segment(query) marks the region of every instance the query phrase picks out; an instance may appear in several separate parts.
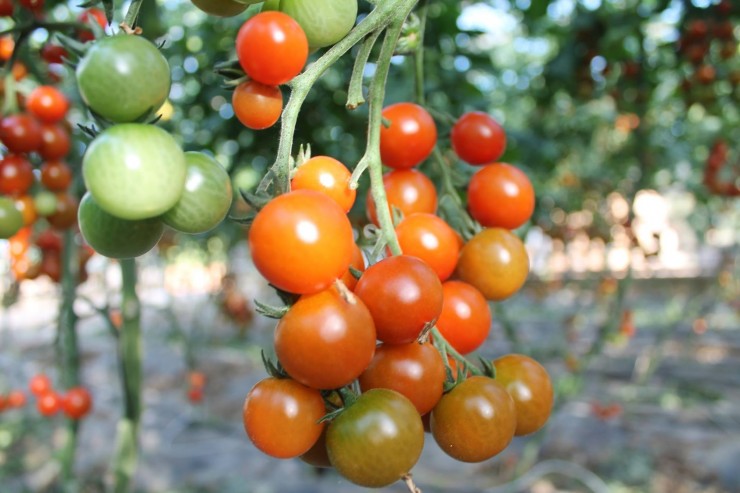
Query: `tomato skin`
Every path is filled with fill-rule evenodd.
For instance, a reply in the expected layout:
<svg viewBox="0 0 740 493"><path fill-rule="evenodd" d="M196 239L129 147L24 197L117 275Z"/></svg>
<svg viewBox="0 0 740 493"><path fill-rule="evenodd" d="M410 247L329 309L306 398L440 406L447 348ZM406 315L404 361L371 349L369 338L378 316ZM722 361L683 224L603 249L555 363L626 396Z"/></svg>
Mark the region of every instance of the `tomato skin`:
<svg viewBox="0 0 740 493"><path fill-rule="evenodd" d="M407 170L394 170L384 174L383 181L388 203L391 211L396 207L406 216L415 213L435 213L437 206L437 193L433 182L420 171L413 169ZM369 192L366 199L366 209L368 218L373 224L378 225L376 206Z"/></svg>
<svg viewBox="0 0 740 493"><path fill-rule="evenodd" d="M49 64L61 64L64 62L64 58L68 57L67 50L62 46L48 43L43 46L40 52L41 57Z"/></svg>
<svg viewBox="0 0 740 493"><path fill-rule="evenodd" d="M437 274L441 281L447 280L454 271L460 249L456 232L442 219L435 215L426 213L416 213L405 217L396 228L396 233L402 253L419 258L427 263Z"/></svg>
<svg viewBox="0 0 740 493"><path fill-rule="evenodd" d="M236 42L237 57L243 69L250 78L267 85L276 86L287 83L301 72L306 63L308 55L308 43L305 33L298 23L289 16L280 12L269 11L260 13L246 21L238 31Z"/></svg>
<svg viewBox="0 0 740 493"><path fill-rule="evenodd" d="M360 387L363 392L373 388L386 388L397 391L409 399L414 405L420 415L425 414L432 410L442 396L446 373L444 363L440 354L434 346L429 342L421 344L415 341L410 343L394 345L380 344L377 348L371 363L359 378Z"/></svg>
<svg viewBox="0 0 740 493"><path fill-rule="evenodd" d="M220 17L232 17L241 14L247 8L250 3L258 3L253 1L239 2L231 0L191 0L194 6L208 14Z"/></svg>
<svg viewBox="0 0 740 493"><path fill-rule="evenodd" d="M47 375L43 374L38 374L33 376L29 382L29 388L31 393L37 397L49 392L53 389L51 381Z"/></svg>
<svg viewBox="0 0 740 493"><path fill-rule="evenodd" d="M275 350L279 361L291 377L306 386L318 389L334 389L350 384L363 372L372 359L375 351L376 333L371 314L361 300L349 293L347 300L334 286L315 294L302 296L280 320L275 331Z"/></svg>
<svg viewBox="0 0 740 493"><path fill-rule="evenodd" d="M534 189L527 175L519 169L507 163L495 163L484 166L473 175L468 184L468 208L473 218L486 227L500 227L513 230L521 226L528 221L534 212L535 202L535 196Z"/></svg>
<svg viewBox="0 0 740 493"><path fill-rule="evenodd" d="M341 475L356 484L367 487L379 488L392 484L410 471L420 457L424 441L424 432L420 416L411 402L399 393L389 389L372 389L360 395L356 401L342 412L328 427L326 441L328 455L331 463Z"/></svg>
<svg viewBox="0 0 740 493"><path fill-rule="evenodd" d="M47 220L53 228L60 230L64 230L74 226L77 222L77 216L79 204L77 200L72 194L61 192L56 194L57 202L56 200L57 207L55 212L47 217Z"/></svg>
<svg viewBox="0 0 740 493"><path fill-rule="evenodd" d="M136 257L142 255L150 250L157 244L163 233L164 227L159 218L152 218L141 220L127 220L119 218L108 213L100 207L88 191L81 200L78 212L78 220L81 234L87 243L97 252L106 257L119 259Z"/></svg>
<svg viewBox="0 0 740 493"><path fill-rule="evenodd" d="M68 132L65 128L58 124L43 124L41 127L41 144L37 150L39 154L44 160L51 161L63 159L70 151L71 144Z"/></svg>
<svg viewBox="0 0 740 493"><path fill-rule="evenodd" d="M353 27L357 18L358 6L357 0L314 0L310 1L302 0L267 0L263 6L262 11L273 10L280 10L294 19L300 24L304 31L311 49L316 49L333 45L344 37Z"/></svg>
<svg viewBox="0 0 740 493"><path fill-rule="evenodd" d="M71 168L64 161L47 161L40 167L41 175L41 183L49 190L55 192L63 192L67 190L71 184L73 176Z"/></svg>
<svg viewBox="0 0 740 493"><path fill-rule="evenodd" d="M334 200L345 212L349 212L355 202L356 190L349 187L351 174L347 167L339 161L329 156L315 156L299 166L296 170L291 181L291 190L308 189L322 192Z"/></svg>
<svg viewBox="0 0 740 493"><path fill-rule="evenodd" d="M2 141L11 153L27 153L37 150L41 144L41 128L37 120L32 116L28 114L15 114L3 118L0 122L0 141Z"/></svg>
<svg viewBox="0 0 740 493"><path fill-rule="evenodd" d="M176 141L167 131L153 125L129 123L115 125L101 132L89 145L83 158L82 173L87 188L100 206L108 213L127 220L138 220L159 216L173 207L183 194L187 172L186 156Z"/></svg>
<svg viewBox="0 0 740 493"><path fill-rule="evenodd" d="M87 389L83 387L72 387L62 396L61 403L61 407L63 411L70 419L79 420L86 416L92 410L92 397Z"/></svg>
<svg viewBox="0 0 740 493"><path fill-rule="evenodd" d="M517 421L516 436L528 435L538 430L547 422L552 409L554 398L552 383L547 370L535 360L530 357L519 354L508 354L493 361L496 372L496 380L502 384L511 396L516 406Z"/></svg>
<svg viewBox="0 0 740 493"><path fill-rule="evenodd" d="M255 130L261 130L273 126L280 118L283 107L283 99L281 90L276 86L265 85L254 80L248 80L236 87L232 94L232 106L235 114L241 123L248 128Z"/></svg>
<svg viewBox="0 0 740 493"><path fill-rule="evenodd" d="M405 255L400 255L386 258L367 268L355 287L355 293L368 307L375 323L378 340L391 344L400 344L412 342L418 337L427 323L434 322L440 314L442 306L442 290L441 283L435 272L426 264L417 258Z"/></svg>
<svg viewBox="0 0 740 493"><path fill-rule="evenodd" d="M508 230L501 228L487 228L477 234L465 244L461 251L456 270L459 279L472 285L476 288L489 300L496 301L506 299L518 291L525 282L529 272L529 260L527 252L521 240Z"/></svg>
<svg viewBox="0 0 740 493"><path fill-rule="evenodd" d="M42 416L49 417L56 415L62 410L62 398L55 391L49 391L38 396L36 403L37 409Z"/></svg>
<svg viewBox="0 0 740 493"><path fill-rule="evenodd" d="M160 108L165 101L170 91L171 79L168 62L156 46L141 36L117 35L103 38L95 41L77 65L76 74L79 92L85 104L93 111L104 118L116 123L131 122L146 117Z"/></svg>
<svg viewBox="0 0 740 493"><path fill-rule="evenodd" d="M453 150L462 160L472 165L481 165L498 160L506 149L506 135L502 126L495 120L487 114L479 111L464 113L453 126L450 137Z"/></svg>
<svg viewBox="0 0 740 493"><path fill-rule="evenodd" d="M176 230L192 234L204 233L213 229L225 219L232 204L233 196L230 177L221 164L213 158L200 152L185 152L187 171L184 190L178 202L161 217L163 222Z"/></svg>
<svg viewBox="0 0 740 493"><path fill-rule="evenodd" d="M324 426L321 434L315 444L305 453L299 456L300 460L315 467L324 468L332 468L326 447L326 433L329 426Z"/></svg>
<svg viewBox="0 0 740 493"><path fill-rule="evenodd" d="M364 256L360 248L355 243L352 253L352 259L351 257L350 267L362 272L366 269ZM350 291L354 291L358 280L348 269L340 279Z"/></svg>
<svg viewBox="0 0 740 493"><path fill-rule="evenodd" d="M407 169L417 166L429 156L436 145L437 137L436 125L430 114L422 107L413 103L402 102L385 107L382 112L383 118L390 122L390 126L381 125L380 134L380 150L382 163L394 169Z"/></svg>
<svg viewBox="0 0 740 493"><path fill-rule="evenodd" d="M27 97L26 102L26 107L29 112L43 122L48 123L56 123L64 118L69 107L69 102L66 96L60 90L53 86L37 86Z"/></svg>
<svg viewBox="0 0 740 493"><path fill-rule="evenodd" d="M351 224L339 206L326 195L310 190L297 190L279 196L268 203L256 216L249 231L249 245L253 261L259 272L273 285L288 292L303 294L315 293L325 289L346 272L351 261L354 242Z"/></svg>
<svg viewBox="0 0 740 493"><path fill-rule="evenodd" d="M278 458L289 458L296 457L308 451L317 441L324 427L324 423L317 423L326 412L322 396L318 390L311 389L291 379L279 379L271 377L258 382L249 392L243 406L243 422L246 433L254 445L265 454Z"/></svg>
<svg viewBox="0 0 740 493"><path fill-rule="evenodd" d="M13 200L4 196L0 196L0 239L9 239L18 233L24 227L24 218L20 211L17 209Z"/></svg>
<svg viewBox="0 0 740 493"><path fill-rule="evenodd" d="M38 217L34 202L33 197L29 195L22 195L15 198L15 207L20 211L23 218L24 226L28 226L33 224Z"/></svg>
<svg viewBox="0 0 740 493"><path fill-rule="evenodd" d="M20 408L25 406L26 402L26 397L25 393L21 390L13 390L7 394L6 401L8 408Z"/></svg>
<svg viewBox="0 0 740 493"><path fill-rule="evenodd" d="M13 15L14 8L14 4L13 0L2 0L0 3L0 17L7 17Z"/></svg>
<svg viewBox="0 0 740 493"><path fill-rule="evenodd" d="M432 436L443 451L455 459L465 462L481 462L493 457L505 449L513 438L516 427L516 412L514 402L502 385L493 379L481 376L474 376L468 378L442 397L437 405L431 413L430 424Z"/></svg>
<svg viewBox="0 0 740 493"><path fill-rule="evenodd" d="M483 294L470 284L460 281L448 281L443 284L443 304L442 311L437 321L436 325L441 334L453 348L463 355L473 352L484 343L490 331L492 317L489 305Z"/></svg>
<svg viewBox="0 0 740 493"><path fill-rule="evenodd" d="M10 154L0 160L0 193L11 195L22 195L26 193L34 183L33 167L28 159L22 156Z"/></svg>

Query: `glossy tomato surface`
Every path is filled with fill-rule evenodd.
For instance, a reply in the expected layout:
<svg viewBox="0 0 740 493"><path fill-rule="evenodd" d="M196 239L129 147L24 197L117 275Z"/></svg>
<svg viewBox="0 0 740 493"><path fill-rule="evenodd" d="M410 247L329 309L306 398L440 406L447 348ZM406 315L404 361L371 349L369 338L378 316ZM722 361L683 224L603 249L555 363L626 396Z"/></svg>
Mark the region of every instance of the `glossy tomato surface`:
<svg viewBox="0 0 740 493"><path fill-rule="evenodd" d="M69 103L67 98L60 90L53 86L45 85L37 87L28 94L26 101L26 107L29 112L43 122L50 123L56 123L64 118L69 107Z"/></svg>
<svg viewBox="0 0 740 493"><path fill-rule="evenodd" d="M463 160L472 165L480 165L493 162L499 159L505 150L506 146L506 135L502 126L488 114L482 112L474 111L463 114L452 128L450 137L453 150Z"/></svg>
<svg viewBox="0 0 740 493"><path fill-rule="evenodd" d="M496 380L502 384L512 397L516 407L517 419L516 436L531 434L540 429L547 421L551 413L554 399L553 387L547 370L539 363L529 356L518 354L508 354L497 359L493 362L496 370Z"/></svg>
<svg viewBox="0 0 740 493"><path fill-rule="evenodd" d="M472 352L479 348L485 341L490 331L492 320L491 312L488 302L480 291L471 285L462 281L453 280L443 283L443 305L441 313L437 321L436 326L444 338L460 353L464 355Z"/></svg>
<svg viewBox="0 0 740 493"><path fill-rule="evenodd" d="M384 187L388 204L391 211L396 207L405 216L415 213L434 213L437 208L437 193L434 183L423 173L414 169L394 170L385 174L383 178ZM368 218L373 224L378 225L376 206L369 192L366 199L366 207Z"/></svg>
<svg viewBox="0 0 740 493"><path fill-rule="evenodd" d="M291 180L291 188L295 190L306 189L318 191L325 194L334 200L345 212L349 212L355 201L357 190L350 188L351 173L343 163L329 156L314 156L298 167Z"/></svg>
<svg viewBox="0 0 740 493"><path fill-rule="evenodd" d="M12 153L25 153L37 150L41 144L41 127L36 118L28 114L23 113L21 114L10 115L0 119L0 140L7 148Z"/></svg>
<svg viewBox="0 0 740 493"><path fill-rule="evenodd" d="M8 239L10 238L20 231L24 224L23 216L20 211L16 208L13 200L7 197L0 196L0 239Z"/></svg>
<svg viewBox="0 0 740 493"><path fill-rule="evenodd" d="M342 39L353 27L357 18L358 8L358 0L267 0L263 7L263 11L272 10L280 10L296 20L302 27L306 35L310 48L315 49L330 46Z"/></svg>
<svg viewBox="0 0 740 493"><path fill-rule="evenodd" d="M0 194L21 195L26 193L34 183L33 167L28 159L21 155L17 155L9 154L0 160Z"/></svg>
<svg viewBox="0 0 740 493"><path fill-rule="evenodd" d="M85 387L73 387L66 392L62 397L61 402L61 407L63 411L70 419L77 420L81 419L91 412L93 401L90 393Z"/></svg>
<svg viewBox="0 0 740 493"><path fill-rule="evenodd" d="M383 109L383 118L390 124L381 126L380 135L380 144L381 160L385 165L395 169L407 169L418 165L430 155L437 141L436 123L426 109L414 103L402 102L388 106Z"/></svg>
<svg viewBox="0 0 740 493"><path fill-rule="evenodd" d="M208 14L220 17L232 17L241 14L251 3L259 3L252 0L246 0L238 2L234 0L191 0L196 7Z"/></svg>
<svg viewBox="0 0 740 493"><path fill-rule="evenodd" d="M494 163L482 167L471 178L468 185L468 208L473 218L486 227L500 227L508 229L516 229L528 221L534 212L535 202L535 195L533 186L525 173L516 167L506 163Z"/></svg>
<svg viewBox="0 0 740 493"><path fill-rule="evenodd" d="M404 218L396 227L396 233L401 250L405 254L419 258L428 264L437 274L441 281L447 280L454 271L460 250L457 233L441 218L435 215L427 213L415 213Z"/></svg>
<svg viewBox="0 0 740 493"><path fill-rule="evenodd" d="M265 85L254 80L248 80L237 86L232 93L232 106L235 114L241 123L250 129L261 130L273 126L280 118L283 107L283 99L281 90L276 86Z"/></svg>

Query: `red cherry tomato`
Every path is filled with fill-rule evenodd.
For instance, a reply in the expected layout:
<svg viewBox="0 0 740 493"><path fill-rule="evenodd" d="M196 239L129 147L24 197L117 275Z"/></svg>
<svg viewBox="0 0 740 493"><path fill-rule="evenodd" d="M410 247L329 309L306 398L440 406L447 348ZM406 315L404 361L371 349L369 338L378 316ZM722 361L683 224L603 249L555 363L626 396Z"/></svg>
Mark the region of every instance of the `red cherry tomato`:
<svg viewBox="0 0 740 493"><path fill-rule="evenodd" d="M437 274L441 281L447 280L455 268L460 248L457 234L444 220L432 214L424 213L416 213L405 217L396 228L396 232L401 249L404 254L419 258L427 263Z"/></svg>
<svg viewBox="0 0 740 493"><path fill-rule="evenodd" d="M53 86L38 86L27 96L26 103L26 107L28 111L42 121L48 123L54 123L62 120L65 116L69 106L68 99L60 90Z"/></svg>
<svg viewBox="0 0 740 493"><path fill-rule="evenodd" d="M487 114L482 112L470 112L462 115L456 122L451 131L451 142L453 149L460 159L472 165L480 165L499 160L506 147L506 134L500 124Z"/></svg>
<svg viewBox="0 0 740 493"><path fill-rule="evenodd" d="M236 87L232 94L232 106L235 114L241 123L250 129L259 130L269 128L277 122L281 115L283 107L282 93L278 87L263 84L253 80L249 80Z"/></svg>
<svg viewBox="0 0 740 493"><path fill-rule="evenodd" d="M354 246L350 267L363 273L365 269L365 260L361 249L356 245ZM342 281L350 291L354 291L358 279L353 275L349 268L341 278Z"/></svg>
<svg viewBox="0 0 740 493"><path fill-rule="evenodd" d="M460 281L448 281L443 284L443 304L442 311L437 321L436 325L443 337L461 354L467 354L477 349L485 342L490 330L492 318L490 308L486 299L478 290L471 285Z"/></svg>
<svg viewBox="0 0 740 493"><path fill-rule="evenodd" d="M50 391L37 397L36 405L39 412L42 416L49 417L57 414L62 409L62 399L56 392Z"/></svg>
<svg viewBox="0 0 740 493"><path fill-rule="evenodd" d="M535 205L535 195L533 187L527 175L519 169L509 164L503 163L494 163L483 167L473 175L468 185L468 207L472 217L486 227L500 227L508 229L516 229L529 220L533 213Z"/></svg>
<svg viewBox="0 0 740 493"><path fill-rule="evenodd" d="M26 397L25 393L21 390L13 390L7 395L6 400L7 406L10 408L21 408L25 406L26 402Z"/></svg>
<svg viewBox="0 0 740 493"><path fill-rule="evenodd" d="M42 47L40 54L42 58L49 64L62 64L64 60L68 55L67 51L64 47L60 45L51 44L47 44Z"/></svg>
<svg viewBox="0 0 740 493"><path fill-rule="evenodd" d="M66 157L69 152L71 143L68 131L59 124L43 124L41 127L41 144L38 150L39 155L45 160L50 161L58 160Z"/></svg>
<svg viewBox="0 0 740 493"><path fill-rule="evenodd" d="M292 190L308 189L318 191L327 195L339 205L345 212L349 212L353 205L356 197L356 190L349 187L351 174L347 167L339 161L329 156L314 156L297 168L291 182Z"/></svg>
<svg viewBox="0 0 740 493"><path fill-rule="evenodd" d="M267 11L252 17L244 23L237 34L236 43L237 57L242 67L250 78L267 85L275 86L286 83L298 75L305 65L308 55L308 42L304 31L296 21L286 14L276 11Z"/></svg>
<svg viewBox="0 0 740 493"><path fill-rule="evenodd" d="M65 192L69 187L73 178L71 169L64 161L48 161L41 165L41 182L48 190L56 192Z"/></svg>
<svg viewBox="0 0 740 493"><path fill-rule="evenodd" d="M394 170L384 175L383 181L389 207L398 209L406 216L415 213L435 213L437 206L437 193L433 182L420 171L413 169L407 170ZM366 199L367 216L372 223L378 225L376 206L369 192Z"/></svg>
<svg viewBox="0 0 740 493"><path fill-rule="evenodd" d="M521 436L535 432L545 424L551 413L554 398L553 389L550 377L546 369L535 360L530 357L519 354L508 354L493 361L496 372L496 381L506 388L515 403L517 416L516 435Z"/></svg>
<svg viewBox="0 0 740 493"><path fill-rule="evenodd" d="M27 194L16 197L14 201L16 209L21 212L23 218L24 226L32 225L38 217L34 200L32 196Z"/></svg>
<svg viewBox="0 0 740 493"><path fill-rule="evenodd" d="M14 4L13 0L0 0L0 17L8 17L13 15L14 8Z"/></svg>
<svg viewBox="0 0 740 493"><path fill-rule="evenodd" d="M41 127L35 118L28 114L16 114L7 116L0 121L0 139L10 152L17 153L25 153L37 150L41 144Z"/></svg>
<svg viewBox="0 0 740 493"><path fill-rule="evenodd" d="M404 102L391 105L383 109L383 118L389 122L389 126L383 125L380 130L380 145L381 159L384 164L395 169L407 169L418 165L430 155L437 141L437 132L435 122L429 113L422 107L413 103Z"/></svg>
<svg viewBox="0 0 740 493"><path fill-rule="evenodd" d="M70 419L77 420L81 419L89 413L92 407L92 398L88 390L83 387L74 387L67 391L62 398L61 405L64 412Z"/></svg>
<svg viewBox="0 0 740 493"><path fill-rule="evenodd" d="M33 167L29 161L25 157L18 155L6 155L0 162L0 193L11 195L22 195L26 193L34 183Z"/></svg>
<svg viewBox="0 0 740 493"><path fill-rule="evenodd" d="M82 23L88 24L91 22L95 22L103 29L105 29L108 23L105 13L102 9L93 7L82 12L78 17L78 21ZM93 31L89 29L86 29L78 31L78 39L83 42L93 41L95 38Z"/></svg>

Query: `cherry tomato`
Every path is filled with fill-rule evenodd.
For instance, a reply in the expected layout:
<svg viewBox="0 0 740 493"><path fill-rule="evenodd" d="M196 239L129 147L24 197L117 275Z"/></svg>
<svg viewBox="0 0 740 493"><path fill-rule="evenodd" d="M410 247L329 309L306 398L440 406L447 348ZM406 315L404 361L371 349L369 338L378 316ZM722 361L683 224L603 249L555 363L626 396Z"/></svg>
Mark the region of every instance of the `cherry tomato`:
<svg viewBox="0 0 740 493"><path fill-rule="evenodd" d="M86 416L90 411L92 407L92 398L88 390L83 387L73 387L64 394L61 400L61 406L63 411L70 419L79 420Z"/></svg>
<svg viewBox="0 0 740 493"><path fill-rule="evenodd" d="M196 404L202 402L204 395L203 388L189 388L187 393L187 397L190 402Z"/></svg>
<svg viewBox="0 0 740 493"><path fill-rule="evenodd" d="M31 227L23 227L21 223L21 226L17 232L9 238L9 251L11 258L18 258L26 256L27 253L32 243L31 239L33 231ZM10 203L14 211L18 212L21 221L22 221L22 217L13 204L14 203L5 197L0 197L0 202L6 202Z"/></svg>
<svg viewBox="0 0 740 493"><path fill-rule="evenodd" d="M46 0L19 0L20 5L28 10L32 11L35 14L39 12L43 9Z"/></svg>
<svg viewBox="0 0 740 493"><path fill-rule="evenodd" d="M275 331L275 349L278 360L292 378L307 386L318 389L334 389L350 384L363 372L372 359L375 351L376 334L372 316L362 301L350 293L341 294L334 286L315 294L302 296L279 321Z"/></svg>
<svg viewBox="0 0 740 493"><path fill-rule="evenodd" d="M26 397L25 393L21 390L13 390L9 392L6 398L6 402L9 408L21 408L25 406L26 402Z"/></svg>
<svg viewBox="0 0 740 493"><path fill-rule="evenodd" d="M61 235L51 229L45 229L37 237L35 242L37 246L43 250L46 250L60 252L63 247L63 242Z"/></svg>
<svg viewBox="0 0 740 493"><path fill-rule="evenodd" d="M191 371L188 375L188 381L190 386L194 388L201 388L205 387L206 381L206 376L203 372L199 371Z"/></svg>
<svg viewBox="0 0 740 493"><path fill-rule="evenodd" d="M345 214L335 202L325 195L311 190L298 190L277 197L268 203L256 216L249 231L249 246L255 266L270 283L285 291L302 294L316 293L326 288L346 272L351 261L354 242L352 227Z"/></svg>
<svg viewBox="0 0 740 493"><path fill-rule="evenodd" d="M16 208L14 201L9 198L4 196L0 196L0 239L11 239L21 231L24 226L24 221L23 216L20 211ZM13 246L11 241L11 250Z"/></svg>
<svg viewBox="0 0 740 493"><path fill-rule="evenodd" d="M474 286L461 281L448 281L443 284L443 304L442 311L437 321L436 325L440 332L450 345L461 354L467 354L477 349L485 342L490 330L492 318L490 308L486 299Z"/></svg>
<svg viewBox="0 0 740 493"><path fill-rule="evenodd" d="M42 256L41 265L41 273L49 277L53 281L57 283L61 281L62 270L61 265L61 257L59 252L45 251Z"/></svg>
<svg viewBox="0 0 740 493"><path fill-rule="evenodd" d="M352 255L352 258L350 263L350 267L356 270L363 272L365 271L365 260L361 249L355 244ZM348 269L340 279L350 291L354 291L358 280Z"/></svg>
<svg viewBox="0 0 740 493"><path fill-rule="evenodd" d="M0 17L8 17L13 15L14 8L14 4L13 0L0 0Z"/></svg>
<svg viewBox="0 0 740 493"><path fill-rule="evenodd" d="M441 281L447 280L455 268L460 248L457 234L444 220L432 214L424 213L416 213L405 217L396 228L396 232L401 249L404 254L419 258L427 263L437 274Z"/></svg>
<svg viewBox="0 0 740 493"><path fill-rule="evenodd" d="M473 165L480 165L499 160L506 147L506 134L501 125L486 113L474 111L463 114L453 126L450 137L453 150L462 160Z"/></svg>
<svg viewBox="0 0 740 493"><path fill-rule="evenodd" d="M65 230L77 224L77 216L79 204L78 200L71 194L63 192L60 192L56 194L57 200L57 209L53 214L47 217L47 220L54 229L61 230Z"/></svg>
<svg viewBox="0 0 740 493"><path fill-rule="evenodd" d="M358 6L357 0L315 0L307 2L303 0L268 0L263 3L262 11L273 10L278 10L285 13L297 21L305 31L311 50L333 45L342 39L352 28L357 20Z"/></svg>
<svg viewBox="0 0 740 493"><path fill-rule="evenodd" d="M441 398L431 414L430 424L432 435L442 450L453 458L465 462L479 462L489 459L504 450L512 440L516 427L516 410L514 402L502 385L493 379L481 376L472 376L459 384Z"/></svg>
<svg viewBox="0 0 740 493"><path fill-rule="evenodd" d="M328 156L316 156L311 158L297 168L291 180L291 188L295 190L306 189L318 191L327 195L339 205L345 212L349 212L355 202L356 190L349 187L351 174L347 167L339 161Z"/></svg>
<svg viewBox="0 0 740 493"><path fill-rule="evenodd" d="M48 161L43 163L40 169L41 173L41 182L48 190L56 192L63 192L67 190L72 182L73 174L71 169L64 161Z"/></svg>
<svg viewBox="0 0 740 493"><path fill-rule="evenodd" d="M0 139L11 153L25 153L37 150L41 144L41 127L34 117L28 114L15 114L3 118L0 122Z"/></svg>
<svg viewBox="0 0 740 493"><path fill-rule="evenodd" d="M49 417L57 414L62 409L62 398L55 391L49 391L38 396L36 403L37 409L42 416Z"/></svg>
<svg viewBox="0 0 740 493"><path fill-rule="evenodd" d="M413 103L403 102L388 106L382 111L383 118L389 122L389 126L383 125L380 130L380 150L382 162L389 167L397 169L407 169L418 165L430 155L437 141L437 132L435 122L429 113L422 107Z"/></svg>
<svg viewBox="0 0 740 493"><path fill-rule="evenodd" d="M1 37L0 38L0 60L4 61L8 61L12 57L15 47L15 41L12 35L6 35Z"/></svg>
<svg viewBox="0 0 740 493"><path fill-rule="evenodd" d="M552 384L547 370L535 360L527 356L519 354L508 354L497 359L493 362L496 370L496 381L500 382L512 397L516 407L517 422L516 431L517 436L526 435L537 431L545 424L549 417L552 409L554 397Z"/></svg>
<svg viewBox="0 0 740 493"><path fill-rule="evenodd" d="M15 205L19 212L21 212L23 219L24 226L28 226L33 224L37 220L38 216L33 197L29 195L22 195L15 198Z"/></svg>
<svg viewBox="0 0 740 493"><path fill-rule="evenodd" d="M52 385L51 381L47 375L43 374L38 374L33 376L29 382L29 388L32 394L38 397L52 390Z"/></svg>
<svg viewBox="0 0 740 493"><path fill-rule="evenodd" d="M321 434L315 444L306 452L298 457L304 462L315 467L324 468L328 468L332 467L328 455L326 447L326 433L329 426L325 426Z"/></svg>
<svg viewBox="0 0 740 493"><path fill-rule="evenodd" d="M360 395L356 401L342 412L328 427L326 440L327 452L331 463L340 474L355 484L367 487L379 488L392 484L408 473L418 460L422 451L424 439L424 433L421 419L413 404L405 397L399 393L389 389L372 389Z"/></svg>
<svg viewBox="0 0 740 493"><path fill-rule="evenodd" d="M378 340L391 344L400 344L412 342L418 337L427 324L432 323L438 318L442 307L442 286L436 273L425 263L417 258L405 255L386 258L367 268L355 287L355 293L367 306L375 323Z"/></svg>
<svg viewBox="0 0 740 493"><path fill-rule="evenodd" d="M257 383L250 391L245 400L243 408L243 424L249 438L259 450L268 455L278 458L289 458L296 457L308 451L317 441L324 427L324 423L317 423L326 412L322 396L318 390L309 388L293 380L287 379L267 378Z"/></svg>
<svg viewBox="0 0 740 493"><path fill-rule="evenodd" d="M235 114L241 123L250 129L261 130L272 126L281 118L283 99L281 90L276 86L265 85L254 80L248 80L236 87L232 94L232 106Z"/></svg>
<svg viewBox="0 0 740 493"><path fill-rule="evenodd" d="M244 11L250 3L258 3L253 0L244 2L238 2L234 0L192 0L193 5L194 5L205 13L221 17L232 17L238 15Z"/></svg>
<svg viewBox="0 0 740 493"><path fill-rule="evenodd" d="M508 229L516 229L531 218L535 205L535 196L533 187L526 174L514 166L504 163L495 163L483 167L473 175L468 185L468 207L472 217L486 227L500 227Z"/></svg>
<svg viewBox="0 0 740 493"><path fill-rule="evenodd" d="M4 411L8 406L6 397L2 395L0 395L0 413Z"/></svg>
<svg viewBox="0 0 740 493"><path fill-rule="evenodd" d="M41 56L47 63L52 64L61 64L64 62L64 58L68 57L67 50L63 46L48 43L43 46L40 52Z"/></svg>
<svg viewBox="0 0 740 493"><path fill-rule="evenodd" d="M69 153L71 144L69 134L65 128L58 124L42 124L41 129L41 142L40 146L37 150L39 154L44 160L51 161L62 159Z"/></svg>
<svg viewBox="0 0 740 493"><path fill-rule="evenodd" d="M78 22L86 24L93 22L97 23L102 29L105 29L108 23L105 13L102 9L93 7L85 10L78 17ZM91 29L88 28L78 31L78 39L83 42L93 41L95 39L95 35Z"/></svg>
<svg viewBox="0 0 740 493"><path fill-rule="evenodd" d="M0 193L12 195L22 195L26 193L34 183L33 167L27 158L22 156L10 154L0 160Z"/></svg>
<svg viewBox="0 0 740 493"><path fill-rule="evenodd" d="M418 170L412 169L408 170L394 170L384 175L383 181L388 203L392 211L394 207L400 210L406 216L415 213L435 213L437 206L437 193L434 184L428 177ZM368 219L374 224L378 225L376 207L371 195L367 193L366 206Z"/></svg>
<svg viewBox="0 0 740 493"><path fill-rule="evenodd" d="M288 82L300 73L306 63L308 55L308 43L305 33L298 23L289 16L280 12L270 11L260 13L246 21L239 30L236 40L236 46L237 56L241 66L250 78L267 85L277 86Z"/></svg>
<svg viewBox="0 0 740 493"><path fill-rule="evenodd" d="M525 282L529 272L529 260L527 252L523 244L519 238L508 230L500 228L487 228L477 234L462 247L456 270L457 275L461 280L474 286L489 300L497 301L507 298L517 292Z"/></svg>
<svg viewBox="0 0 740 493"><path fill-rule="evenodd" d="M60 90L53 86L44 85L36 87L27 97L26 102L26 107L29 112L40 120L47 123L56 123L64 118L69 107L69 103L67 98Z"/></svg>
<svg viewBox="0 0 740 493"><path fill-rule="evenodd" d="M410 343L394 345L382 344L377 347L373 360L359 378L360 387L363 392L373 388L387 388L397 391L409 399L414 405L420 415L428 413L437 403L442 396L444 382L446 378L445 366L439 351L430 343L419 344L415 341Z"/></svg>

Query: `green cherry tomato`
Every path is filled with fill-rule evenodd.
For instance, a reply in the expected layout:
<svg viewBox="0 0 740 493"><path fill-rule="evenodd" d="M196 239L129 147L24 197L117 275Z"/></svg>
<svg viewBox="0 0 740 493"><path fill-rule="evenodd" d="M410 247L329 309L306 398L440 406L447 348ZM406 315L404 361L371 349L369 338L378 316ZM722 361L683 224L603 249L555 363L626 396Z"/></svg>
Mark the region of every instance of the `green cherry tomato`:
<svg viewBox="0 0 740 493"><path fill-rule="evenodd" d="M185 156L187 167L187 173L184 190L179 200L174 207L167 211L162 217L164 223L179 231L194 234L206 232L217 226L226 216L231 206L233 195L230 176L219 162L203 153L195 152L186 152Z"/></svg>
<svg viewBox="0 0 740 493"><path fill-rule="evenodd" d="M40 216L45 217L49 216L55 213L57 208L57 197L55 193L47 190L41 190L35 194L33 199L37 214Z"/></svg>
<svg viewBox="0 0 740 493"><path fill-rule="evenodd" d="M232 0L192 0L193 5L208 14L221 17L232 17L240 14L251 4L258 3L260 0L240 0L239 2Z"/></svg>
<svg viewBox="0 0 740 493"><path fill-rule="evenodd" d="M129 35L118 35L100 39L93 44L79 63L76 70L76 75L80 94L85 104L95 113L110 121L119 123L136 121L151 114L162 106L169 94L171 81L169 66L166 59L155 45L141 36Z"/></svg>
<svg viewBox="0 0 740 493"><path fill-rule="evenodd" d="M164 227L161 221L157 218L130 221L116 217L104 211L95 201L89 192L83 196L78 209L78 220L81 234L87 243L98 253L106 257L119 259L136 257L142 255L152 249L162 236Z"/></svg>
<svg viewBox="0 0 740 493"><path fill-rule="evenodd" d="M160 128L152 125L131 123L115 125L100 133L88 147L83 159L82 171L86 186L100 206L109 213L123 219L136 220L159 216L175 206L183 193L187 171L185 155L171 135Z"/></svg>
<svg viewBox="0 0 740 493"><path fill-rule="evenodd" d="M7 239L16 234L24 225L23 217L20 211L16 208L13 200L7 197L0 196L0 239Z"/></svg>
<svg viewBox="0 0 740 493"><path fill-rule="evenodd" d="M359 396L357 400L342 412L329 426L326 439L327 452L331 463L339 473L350 481L361 486L379 488L392 484L410 471L419 459L424 444L424 431L421 418L413 404L406 397L395 391L387 389L372 389Z"/></svg>
<svg viewBox="0 0 740 493"><path fill-rule="evenodd" d="M263 6L263 11L270 10L279 10L296 20L301 26L305 32L311 49L315 49L333 45L343 38L353 27L357 18L358 6L357 0L267 0Z"/></svg>

